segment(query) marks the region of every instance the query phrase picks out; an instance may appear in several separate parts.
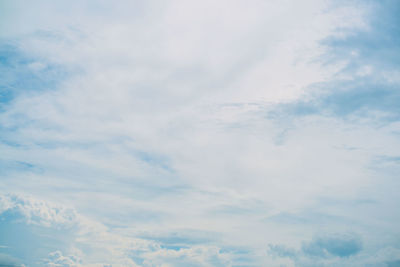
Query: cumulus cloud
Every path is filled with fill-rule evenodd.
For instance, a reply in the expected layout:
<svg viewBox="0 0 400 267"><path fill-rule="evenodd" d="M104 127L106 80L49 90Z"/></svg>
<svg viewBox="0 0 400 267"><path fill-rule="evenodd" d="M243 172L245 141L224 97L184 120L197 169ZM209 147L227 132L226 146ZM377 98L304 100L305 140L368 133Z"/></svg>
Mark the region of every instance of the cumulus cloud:
<svg viewBox="0 0 400 267"><path fill-rule="evenodd" d="M361 251L362 247L362 243L359 237L350 235L333 235L335 236L318 237L311 241L307 243L302 243L302 252L308 255L318 257L325 257L329 255L341 257L346 257L354 255Z"/></svg>
<svg viewBox="0 0 400 267"><path fill-rule="evenodd" d="M301 255L308 257L324 258L331 257L339 257L341 258L348 257L358 254L362 249L362 242L358 236L353 234L344 234L340 235L336 234L337 235L330 235L315 237L311 241L307 242L303 242L301 245L301 249L298 251L292 248L289 248L283 245L269 245L269 251L272 255L285 258L290 258L295 259Z"/></svg>
<svg viewBox="0 0 400 267"><path fill-rule="evenodd" d="M176 266L228 266L230 261L230 254L221 252L219 247L211 245L194 245L190 239L186 240L186 244L191 246L190 248L180 247L172 249L167 241L146 239L129 232L123 232L113 231L107 227L78 214L74 211L65 207L29 197L17 196L1 196L1 232L0 243L4 245L1 249L12 254L1 254L1 262L15 262L13 266L20 266L24 263L30 266L61 266L65 267L94 266L151 266L165 264ZM71 220L70 213L75 214ZM72 223L76 227L70 229ZM18 255L21 259L13 258Z"/></svg>
<svg viewBox="0 0 400 267"><path fill-rule="evenodd" d="M67 257L69 256L63 256L63 254L59 251L55 251L50 253L49 252L48 258L44 260L46 266L51 267L74 267L78 266L80 260L73 256Z"/></svg>
<svg viewBox="0 0 400 267"><path fill-rule="evenodd" d="M268 253L275 259L286 259L290 261L284 263L290 266L306 267L311 266L383 266L396 266L398 249L388 246L372 251L364 251L364 245L368 247L360 238L359 236L353 233L347 233L345 234L325 234L322 236L314 236L310 241L303 241L299 247L295 248L287 245L279 244L270 244L268 247Z"/></svg>
<svg viewBox="0 0 400 267"><path fill-rule="evenodd" d="M361 241L359 235L347 233L345 234L325 234L322 236L315 236L310 240L302 242L298 248L293 247L281 244L269 244L268 249L268 254L277 259L286 259L290 261L284 263L290 266L306 267L311 266L368 266L374 266L385 267L397 264L398 260L398 249L391 246L386 246L371 250L373 251L364 250L371 245Z"/></svg>
<svg viewBox="0 0 400 267"><path fill-rule="evenodd" d="M50 227L55 227L60 226L67 227L71 227L77 223L77 214L73 209L69 209L61 206L52 206L45 202L36 200L31 198L22 198L17 195L2 195L0 198L0 211L4 216L8 216L5 214L15 214L21 216L25 219L27 224L33 224L41 226Z"/></svg>

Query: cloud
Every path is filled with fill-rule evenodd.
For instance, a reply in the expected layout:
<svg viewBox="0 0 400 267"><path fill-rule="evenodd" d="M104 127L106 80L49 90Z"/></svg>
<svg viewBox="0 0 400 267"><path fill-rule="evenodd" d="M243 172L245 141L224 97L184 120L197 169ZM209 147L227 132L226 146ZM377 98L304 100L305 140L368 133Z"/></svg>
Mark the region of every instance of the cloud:
<svg viewBox="0 0 400 267"><path fill-rule="evenodd" d="M101 266L109 264L113 266L153 266L159 264L171 264L175 266L227 266L231 256L227 253L222 253L217 246L210 245L200 239L196 242L193 237L166 240L144 237L134 233L113 231L100 223L89 219L68 208L32 198L13 196L4 196L0 198L1 207L0 214L1 222L0 226L2 250L12 254L4 254L0 259L9 262L24 263L30 266L66 266L70 267L89 266ZM171 248L170 244L175 244L176 242L183 243L188 247Z"/></svg>
<svg viewBox="0 0 400 267"><path fill-rule="evenodd" d="M11 256L6 254L0 253L0 266L9 267L23 267L26 265L21 264L21 260L19 259L17 259Z"/></svg>
<svg viewBox="0 0 400 267"><path fill-rule="evenodd" d="M61 225L65 227L71 227L77 223L77 214L73 209L69 209L64 207L56 206L51 206L44 202L40 201L36 201L31 198L22 198L17 195L8 195L4 196L0 196L0 212L4 213L6 212L9 214L15 214L21 216L25 218L27 224L31 224L43 226L48 227L52 227Z"/></svg>
<svg viewBox="0 0 400 267"><path fill-rule="evenodd" d="M12 42L8 43L2 39L0 42L0 53L1 57L0 66L0 106L0 110L4 112L7 105L9 105L12 100L22 94L26 94L30 95L49 90L55 90L58 83L65 78L67 72L62 66L49 63L42 58L33 56L28 53L26 53L19 47L17 42Z"/></svg>
<svg viewBox="0 0 400 267"><path fill-rule="evenodd" d="M271 245L270 243L269 248L269 253L274 256L279 257L286 258L290 258L294 259L297 257L297 253L298 253L295 249L286 247L287 246L281 245Z"/></svg>
<svg viewBox="0 0 400 267"><path fill-rule="evenodd" d="M320 258L325 259L323 258L333 257L346 258L358 254L362 249L362 242L360 238L356 235L352 234L343 234L339 235L328 235L321 237L314 237L311 241L307 242L302 242L300 250L296 250L292 248L287 247L283 245L269 245L269 253L274 256L284 258L290 258L296 260L301 257Z"/></svg>
<svg viewBox="0 0 400 267"><path fill-rule="evenodd" d="M391 261L387 262L387 267L396 267L400 266L400 260L395 260L397 261Z"/></svg>
<svg viewBox="0 0 400 267"><path fill-rule="evenodd" d="M305 266L335 266L339 264L342 266L365 266L366 262L371 262L371 259L364 259L367 257L357 257L363 253L363 244L359 236L355 234L326 234L323 236L315 236L311 241L303 241L299 249L292 248L292 247L280 244L274 245L270 244L269 246L268 253L275 258L279 259L288 258L296 266L302 267ZM375 254L372 258L376 257Z"/></svg>
<svg viewBox="0 0 400 267"><path fill-rule="evenodd" d="M274 245L270 244L267 252L274 258L284 260L289 260L285 264L298 267L321 266L344 266L348 267L353 266L390 266L390 264L397 264L398 254L399 250L390 246L385 246L369 250L370 244L363 242L358 235L349 233L345 234L325 234L322 236L314 236L311 240L302 242L298 249L294 248L289 245L278 244Z"/></svg>
<svg viewBox="0 0 400 267"><path fill-rule="evenodd" d="M396 64L387 62L395 56L396 38L375 42L375 36L384 39L395 13L386 13L395 3L328 1L311 0L303 1L186 1L166 1L123 1L118 6L106 1L83 1L73 4L68 1L24 3L20 1L8 1L0 11L6 13L2 32L0 89L4 96L0 113L0 164L2 180L0 192L7 193L1 199L1 238L7 242L1 250L26 262L91 266L150 266L154 265L191 266L273 266L286 265L312 266L313 262L343 266L362 266L378 247L395 248L399 221L396 165L392 159L384 168L377 168L370 162L381 156L396 160L400 145L395 133L400 131L396 123L375 127L342 118L374 116L378 122L396 121ZM358 232L361 239L332 236L311 239L317 233L345 232ZM265 243L274 244L275 258L265 252ZM374 262L395 261L395 257L383 255ZM375 205L357 205L358 199L366 199ZM328 204L322 197L334 200Z"/></svg>
<svg viewBox="0 0 400 267"><path fill-rule="evenodd" d="M75 267L79 265L79 259L73 256L69 257L67 256L63 256L63 254L59 251L53 251L55 252L51 252L48 256L48 259L45 259L44 261L47 267Z"/></svg>
<svg viewBox="0 0 400 267"><path fill-rule="evenodd" d="M398 55L398 48L400 41L398 37L400 33L398 14L400 7L397 1L370 1L365 10L365 20L366 26L358 29L339 28L337 34L324 39L322 43L326 50L320 59L326 66L338 64L342 65L332 79L321 83L317 83L311 86L312 90L307 97L281 107L291 114L299 116L319 114L344 118L354 117L359 118L369 118L377 122L391 122L399 120L400 111L397 104L400 98L398 89L400 80L396 78L400 70Z"/></svg>
<svg viewBox="0 0 400 267"><path fill-rule="evenodd" d="M301 248L304 253L311 256L320 257L325 257L330 254L331 255L341 257L348 257L356 254L360 252L362 248L362 243L359 237L350 235L339 235L335 236L318 237L311 241L307 243L303 243Z"/></svg>

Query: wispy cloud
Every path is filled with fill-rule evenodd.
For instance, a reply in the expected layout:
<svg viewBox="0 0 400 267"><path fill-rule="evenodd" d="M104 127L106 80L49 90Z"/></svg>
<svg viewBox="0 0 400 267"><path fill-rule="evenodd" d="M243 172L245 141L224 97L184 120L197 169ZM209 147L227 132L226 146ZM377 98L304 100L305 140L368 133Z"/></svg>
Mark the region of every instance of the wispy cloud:
<svg viewBox="0 0 400 267"><path fill-rule="evenodd" d="M67 1L26 3L22 1L5 1L0 9L0 163L1 223L0 250L26 266L269 266L311 266L315 257L320 265L361 266L368 264L395 264L397 260L399 228L397 162L399 156L398 55L398 4L394 1L255 1L172 1L123 1L118 5L105 1Z"/></svg>
<svg viewBox="0 0 400 267"><path fill-rule="evenodd" d="M400 7L397 1L369 1L365 6L365 27L357 29L339 28L334 35L324 39L322 43L326 50L320 58L324 66L335 65L341 65L338 71L330 80L313 85L308 97L283 106L282 108L292 114L301 116L315 114L321 114L344 118L368 118L377 123L399 121L399 94L398 90L400 82L399 77L400 62L398 50L400 42L399 38L400 32L398 12Z"/></svg>

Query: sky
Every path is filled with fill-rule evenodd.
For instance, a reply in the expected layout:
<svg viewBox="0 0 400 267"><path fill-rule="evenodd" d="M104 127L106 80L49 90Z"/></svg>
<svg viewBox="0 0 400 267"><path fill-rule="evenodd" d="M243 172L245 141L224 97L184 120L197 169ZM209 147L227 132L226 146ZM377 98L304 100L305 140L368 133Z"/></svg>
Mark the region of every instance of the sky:
<svg viewBox="0 0 400 267"><path fill-rule="evenodd" d="M94 267L155 266L163 267L226 266L318 267L322 266L399 267L400 261L400 2L396 0L226 0L214 1L148 0L105 0L57 1L0 0L0 266Z"/></svg>

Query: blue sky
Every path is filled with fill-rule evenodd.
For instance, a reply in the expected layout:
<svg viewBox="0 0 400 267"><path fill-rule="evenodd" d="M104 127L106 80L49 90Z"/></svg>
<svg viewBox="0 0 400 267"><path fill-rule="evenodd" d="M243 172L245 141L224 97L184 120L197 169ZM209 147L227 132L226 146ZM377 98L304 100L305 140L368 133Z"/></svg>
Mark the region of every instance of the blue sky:
<svg viewBox="0 0 400 267"><path fill-rule="evenodd" d="M172 266L352 266L391 267L400 266L400 179L400 16L400 4L397 0L373 1L290 0L280 1L118 1L40 1L5 0L0 5L0 265L65 267Z"/></svg>

